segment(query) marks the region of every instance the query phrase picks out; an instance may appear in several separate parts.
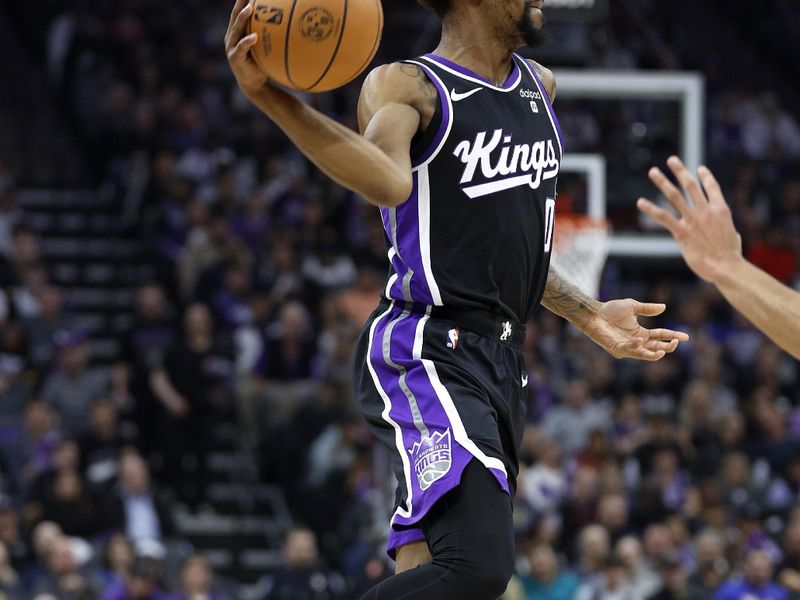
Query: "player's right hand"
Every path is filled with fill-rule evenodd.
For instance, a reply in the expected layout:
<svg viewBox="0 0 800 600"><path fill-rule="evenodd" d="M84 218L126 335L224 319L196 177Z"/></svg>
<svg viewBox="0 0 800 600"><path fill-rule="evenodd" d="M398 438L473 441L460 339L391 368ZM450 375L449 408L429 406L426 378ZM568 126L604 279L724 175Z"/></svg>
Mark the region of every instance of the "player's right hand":
<svg viewBox="0 0 800 600"><path fill-rule="evenodd" d="M257 66L249 51L256 44L258 35L254 32L246 35L247 23L253 10L255 0L236 0L231 15L228 28L225 37L225 49L228 62L241 90L248 96L263 88L269 79Z"/></svg>
<svg viewBox="0 0 800 600"><path fill-rule="evenodd" d="M680 159L674 156L667 161L668 166L692 201L691 206L686 200L683 193L655 166L650 171L648 176L682 217L677 219L673 214L644 198L638 200L637 207L670 231L675 239L689 267L700 277L716 284L735 262L742 260L742 246L741 237L735 229L730 209L714 176L708 168L700 166L698 173L705 192Z"/></svg>

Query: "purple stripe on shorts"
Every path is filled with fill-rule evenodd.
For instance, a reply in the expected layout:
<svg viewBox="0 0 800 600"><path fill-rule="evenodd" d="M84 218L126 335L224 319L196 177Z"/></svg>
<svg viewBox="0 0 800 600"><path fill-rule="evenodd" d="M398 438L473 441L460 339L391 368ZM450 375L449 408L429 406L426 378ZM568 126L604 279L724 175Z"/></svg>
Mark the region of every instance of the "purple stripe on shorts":
<svg viewBox="0 0 800 600"><path fill-rule="evenodd" d="M491 81L469 69L458 64L448 59L432 53L429 53L424 56L432 60L448 67L466 76L477 79L491 86L496 87ZM514 86L518 81L520 74L520 70L518 64L512 60L513 67L507 78L501 87L503 89L508 89Z"/></svg>
<svg viewBox="0 0 800 600"><path fill-rule="evenodd" d="M405 373L404 382L418 408L415 420L412 404L400 384L401 372L394 366L387 363L383 354L383 339L388 325L402 314L402 309L396 306L376 328L372 344L371 361L382 386L391 401L390 417L401 427L405 455L409 460L411 493L411 510L409 516L396 515L392 525L412 526L417 523L442 496L459 484L464 469L474 456L456 440L452 425L421 361L412 357L418 323L424 316L413 313L395 322L389 346L389 359ZM404 532L393 532L389 540L389 552L402 545ZM509 493L507 480L502 472L490 469L504 490ZM427 429L429 438L424 440L419 428ZM439 446L430 448L431 439ZM426 477L432 477L422 489Z"/></svg>
<svg viewBox="0 0 800 600"><path fill-rule="evenodd" d="M399 548L408 544L426 540L425 535L421 529L417 528L398 530L390 528L386 549L388 555L394 560L396 560L396 552Z"/></svg>

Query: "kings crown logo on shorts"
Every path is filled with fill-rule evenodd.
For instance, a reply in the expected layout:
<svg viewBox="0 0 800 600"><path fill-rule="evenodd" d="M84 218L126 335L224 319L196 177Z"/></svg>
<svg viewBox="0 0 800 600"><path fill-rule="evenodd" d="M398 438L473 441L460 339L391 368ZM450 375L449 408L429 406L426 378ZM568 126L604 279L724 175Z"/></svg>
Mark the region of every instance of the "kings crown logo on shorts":
<svg viewBox="0 0 800 600"><path fill-rule="evenodd" d="M451 436L450 430L448 429L444 432L435 432L431 435L424 437L409 450L412 459L414 464L414 468L421 490L426 490L434 483L446 475L450 470L452 463Z"/></svg>

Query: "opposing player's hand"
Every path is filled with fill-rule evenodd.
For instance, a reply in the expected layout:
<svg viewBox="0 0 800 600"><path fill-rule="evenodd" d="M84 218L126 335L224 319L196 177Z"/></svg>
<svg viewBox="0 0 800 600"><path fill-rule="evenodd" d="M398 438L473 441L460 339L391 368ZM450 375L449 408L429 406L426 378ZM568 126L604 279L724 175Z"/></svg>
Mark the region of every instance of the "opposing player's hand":
<svg viewBox="0 0 800 600"><path fill-rule="evenodd" d="M665 304L644 303L629 299L604 302L584 329L585 334L617 359L630 358L651 361L659 360L676 349L680 341L687 341L689 336L685 333L662 328L648 329L639 324L638 317L652 317L663 313L666 308Z"/></svg>
<svg viewBox="0 0 800 600"><path fill-rule="evenodd" d="M682 217L678 219L668 211L643 198L638 199L637 207L669 230L677 242L688 265L698 276L715 284L731 265L742 258L741 238L734 227L730 209L713 174L705 167L699 167L698 174L705 192L680 159L674 156L667 161L669 167L691 199L693 204L689 204L681 191L676 188L660 169L653 167L648 176Z"/></svg>
<svg viewBox="0 0 800 600"><path fill-rule="evenodd" d="M247 23L254 8L254 0L236 0L231 15L228 28L225 37L225 48L227 59L239 86L246 95L253 93L264 87L269 79L258 67L248 51L258 42L258 34L254 32L246 35Z"/></svg>

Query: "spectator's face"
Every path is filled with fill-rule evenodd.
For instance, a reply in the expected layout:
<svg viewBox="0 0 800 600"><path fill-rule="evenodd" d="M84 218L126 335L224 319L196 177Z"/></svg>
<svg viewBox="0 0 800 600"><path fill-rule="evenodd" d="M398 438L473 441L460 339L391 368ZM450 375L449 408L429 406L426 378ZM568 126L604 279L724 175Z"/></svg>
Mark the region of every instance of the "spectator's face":
<svg viewBox="0 0 800 600"><path fill-rule="evenodd" d="M97 432L112 432L116 429L117 419L117 414L112 402L99 402L94 405L90 416L93 429Z"/></svg>
<svg viewBox="0 0 800 600"><path fill-rule="evenodd" d="M107 553L109 565L113 571L120 573L124 573L128 571L134 562L134 556L132 548L130 544L124 536L120 535L115 535L109 540Z"/></svg>
<svg viewBox="0 0 800 600"><path fill-rule="evenodd" d="M725 446L734 447L743 439L745 430L745 424L743 415L738 412L734 412L725 416L721 421L718 433L720 439Z"/></svg>
<svg viewBox="0 0 800 600"><path fill-rule="evenodd" d="M59 576L76 572L78 568L72 550L71 543L68 538L61 536L54 543L48 558L48 566L51 572Z"/></svg>
<svg viewBox="0 0 800 600"><path fill-rule="evenodd" d="M789 526L784 534L783 547L787 554L795 557L800 556L800 523L796 523Z"/></svg>
<svg viewBox="0 0 800 600"><path fill-rule="evenodd" d="M300 529L290 532L284 545L284 555L287 562L291 568L300 570L311 567L317 560L317 545L315 536L312 531Z"/></svg>
<svg viewBox="0 0 800 600"><path fill-rule="evenodd" d="M624 537L617 543L616 551L622 561L629 570L635 570L637 567L641 559L642 551L641 546L637 539L630 537Z"/></svg>
<svg viewBox="0 0 800 600"><path fill-rule="evenodd" d="M284 335L291 336L301 335L306 329L308 323L305 309L299 303L289 303L281 310L280 317L280 322Z"/></svg>
<svg viewBox="0 0 800 600"><path fill-rule="evenodd" d="M129 586L129 590L130 597L134 600L148 600L153 594L155 587L153 583L148 579L144 577L135 576L130 579Z"/></svg>
<svg viewBox="0 0 800 600"><path fill-rule="evenodd" d="M0 541L7 544L12 544L18 542L20 537L19 520L15 511L7 508L0 511Z"/></svg>
<svg viewBox="0 0 800 600"><path fill-rule="evenodd" d="M614 532L622 530L627 524L628 517L627 508L624 497L615 494L606 496L601 499L598 511L598 521L608 530Z"/></svg>
<svg viewBox="0 0 800 600"><path fill-rule="evenodd" d="M745 570L745 576L748 581L755 586L762 586L766 584L771 580L773 569L771 560L768 554L763 551L755 551L748 554Z"/></svg>
<svg viewBox="0 0 800 600"><path fill-rule="evenodd" d="M0 541L0 569L7 569L10 565L8 552L6 546Z"/></svg>
<svg viewBox="0 0 800 600"><path fill-rule="evenodd" d="M53 465L56 470L60 471L77 468L79 463L79 448L76 442L72 440L65 440L58 445L55 450L53 456Z"/></svg>
<svg viewBox="0 0 800 600"><path fill-rule="evenodd" d="M146 466L143 460L137 456L130 455L123 458L120 468L120 479L122 487L126 492L134 494L141 494L146 493L149 489L149 474Z"/></svg>
<svg viewBox="0 0 800 600"><path fill-rule="evenodd" d="M24 417L25 428L28 434L32 437L37 438L49 431L52 423L52 417L50 411L43 401L32 401L26 407Z"/></svg>
<svg viewBox="0 0 800 600"><path fill-rule="evenodd" d="M599 567L606 559L610 551L609 538L608 534L604 528L600 526L590 526L583 531L580 542L580 550L582 562L592 568Z"/></svg>
<svg viewBox="0 0 800 600"><path fill-rule="evenodd" d="M688 579L688 574L684 568L680 565L674 565L665 568L660 571L661 576L667 588L676 593L683 591L686 587Z"/></svg>
<svg viewBox="0 0 800 600"><path fill-rule="evenodd" d="M163 292L160 287L150 285L140 289L137 296L137 310L142 317L149 320L155 320L164 316L165 306L165 301Z"/></svg>
<svg viewBox="0 0 800 600"><path fill-rule="evenodd" d="M654 458L654 471L661 477L670 477L674 476L677 470L678 460L674 451L667 449L657 452Z"/></svg>
<svg viewBox="0 0 800 600"><path fill-rule="evenodd" d="M665 525L651 525L646 529L644 539L644 546L647 556L654 559L665 555L673 551L673 543L670 531Z"/></svg>
<svg viewBox="0 0 800 600"><path fill-rule="evenodd" d="M231 293L240 296L245 295L250 289L250 277L247 269L238 267L228 269L226 276L226 286Z"/></svg>
<svg viewBox="0 0 800 600"><path fill-rule="evenodd" d="M83 342L60 349L59 354L59 361L62 368L69 373L77 373L83 370L88 365L89 354L88 345Z"/></svg>
<svg viewBox="0 0 800 600"><path fill-rule="evenodd" d="M626 583L627 577L625 570L622 566L614 565L616 566L609 567L605 570L606 580L608 589L613 590L617 590L623 586Z"/></svg>
<svg viewBox="0 0 800 600"><path fill-rule="evenodd" d="M565 403L573 409L580 409L587 405L589 400L589 393L588 386L584 380L574 380L568 385L565 396Z"/></svg>
<svg viewBox="0 0 800 600"><path fill-rule="evenodd" d="M743 487L748 485L750 478L750 469L749 462L744 455L737 453L729 456L726 460L723 469L723 477L726 484L735 487Z"/></svg>
<svg viewBox="0 0 800 600"><path fill-rule="evenodd" d="M598 477L597 473L594 469L584 468L580 468L575 475L572 488L572 496L574 500L580 503L592 501L595 497L598 487Z"/></svg>
<svg viewBox="0 0 800 600"><path fill-rule="evenodd" d="M56 288L52 286L46 286L40 291L38 299L39 300L41 315L47 320L51 320L56 318L60 314L62 305L62 299L60 291Z"/></svg>
<svg viewBox="0 0 800 600"><path fill-rule="evenodd" d="M548 582L553 580L557 573L557 560L553 550L546 546L536 546L531 551L529 555L530 566L532 575L537 581L544 582Z"/></svg>
<svg viewBox="0 0 800 600"><path fill-rule="evenodd" d="M35 551L40 560L44 561L54 548L59 539L63 537L63 533L58 525L50 521L44 521L35 527L33 531L33 542Z"/></svg>
<svg viewBox="0 0 800 600"><path fill-rule="evenodd" d="M641 412L639 399L635 396L625 396L622 400L617 411L617 420L628 425L634 425L639 423L641 419Z"/></svg>
<svg viewBox="0 0 800 600"><path fill-rule="evenodd" d="M698 562L704 562L711 563L716 560L724 558L724 549L722 541L717 535L706 534L700 536L697 541L696 548L696 554Z"/></svg>
<svg viewBox="0 0 800 600"><path fill-rule="evenodd" d="M83 490L82 484L77 472L71 469L60 472L55 480L54 489L54 495L57 500L64 502L75 502L79 500L82 494Z"/></svg>
<svg viewBox="0 0 800 600"><path fill-rule="evenodd" d="M182 573L182 580L184 588L194 594L203 593L207 593L211 586L212 573L210 567L205 559L195 557L189 560L185 566Z"/></svg>
<svg viewBox="0 0 800 600"><path fill-rule="evenodd" d="M553 469L557 469L561 467L561 451L557 443L548 439L547 441L543 443L543 448L541 454L541 459L542 463Z"/></svg>
<svg viewBox="0 0 800 600"><path fill-rule="evenodd" d="M213 330L213 324L209 310L205 305L199 304L195 304L187 308L185 316L185 330L189 336L204 335L210 335Z"/></svg>

